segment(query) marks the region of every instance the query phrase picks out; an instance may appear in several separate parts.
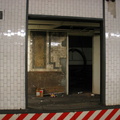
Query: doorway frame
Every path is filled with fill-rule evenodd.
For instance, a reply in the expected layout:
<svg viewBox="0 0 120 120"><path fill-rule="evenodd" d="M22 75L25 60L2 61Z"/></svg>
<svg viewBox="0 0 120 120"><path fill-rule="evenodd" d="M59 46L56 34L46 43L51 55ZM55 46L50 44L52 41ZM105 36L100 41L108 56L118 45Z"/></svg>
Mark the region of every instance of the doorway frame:
<svg viewBox="0 0 120 120"><path fill-rule="evenodd" d="M43 15L33 15L29 14L28 16L28 20L50 20L65 21L72 21L70 22L74 21L87 22L95 22L100 23L100 42L101 40L100 45L101 58L100 62L101 60L100 65L101 69L100 70L100 100L101 104L105 105L105 75L106 77L105 71L105 67L106 69L105 64L105 21L104 17L102 18L89 18L79 17L63 16L59 16ZM68 71L68 67L67 67L66 80L67 78L66 89L66 93L69 94L69 83L68 79L69 79ZM27 99L28 95L27 91L28 91L27 83L26 85L26 106L28 106L27 101L28 101ZM27 73L27 68L26 69L26 84L27 82L27 76L28 78ZM69 55L68 52L68 46L67 49L67 56ZM27 58L27 49L26 51L26 60ZM67 36L67 42L68 40L68 34ZM67 64L68 66L68 58L67 60ZM68 45L69 45L68 41L67 44ZM26 45L27 47L27 44ZM26 66L27 67L27 64Z"/></svg>

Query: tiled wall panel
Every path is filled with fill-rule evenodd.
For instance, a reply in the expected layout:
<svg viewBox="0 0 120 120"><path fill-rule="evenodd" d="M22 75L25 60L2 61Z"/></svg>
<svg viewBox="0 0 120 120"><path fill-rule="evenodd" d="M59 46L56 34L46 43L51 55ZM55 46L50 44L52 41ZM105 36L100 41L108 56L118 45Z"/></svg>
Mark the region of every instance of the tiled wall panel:
<svg viewBox="0 0 120 120"><path fill-rule="evenodd" d="M116 17L114 17L108 9L108 6L109 3L107 2L105 2L105 23L106 23L105 27L106 31L106 105L120 105L120 20L120 0L116 0L116 5L115 3L116 9L117 10L112 13L115 13L116 11ZM113 5L111 6L109 6L110 7L112 8ZM112 4L114 3L111 3Z"/></svg>
<svg viewBox="0 0 120 120"><path fill-rule="evenodd" d="M84 17L101 18L103 17L103 11L102 13L103 8L103 4L102 1L104 0L29 0L29 14L45 15L49 15L66 16L71 16Z"/></svg>
<svg viewBox="0 0 120 120"><path fill-rule="evenodd" d="M26 14L26 0L0 0L0 11L3 11L3 18L4 19L0 20L0 109L25 109L25 34Z"/></svg>

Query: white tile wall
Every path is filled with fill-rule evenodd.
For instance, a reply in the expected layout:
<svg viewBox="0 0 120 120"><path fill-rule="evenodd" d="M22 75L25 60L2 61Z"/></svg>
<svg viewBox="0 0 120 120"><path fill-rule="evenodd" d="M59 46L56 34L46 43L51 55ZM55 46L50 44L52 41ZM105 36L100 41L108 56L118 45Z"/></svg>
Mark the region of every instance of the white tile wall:
<svg viewBox="0 0 120 120"><path fill-rule="evenodd" d="M106 30L106 105L120 105L120 21L119 23L120 17L120 0L116 0L116 18L113 17L108 10L108 4L109 3L105 2L105 12L106 18L105 16L106 28L105 26Z"/></svg>
<svg viewBox="0 0 120 120"><path fill-rule="evenodd" d="M25 35L26 11L26 0L0 0L0 10L3 11L4 11L4 19L2 20L0 20L0 109L25 109Z"/></svg>
<svg viewBox="0 0 120 120"><path fill-rule="evenodd" d="M46 15L50 15L67 16L71 16L84 17L101 18L103 17L103 5L102 1L104 0L29 0L29 14Z"/></svg>
<svg viewBox="0 0 120 120"><path fill-rule="evenodd" d="M0 10L4 10L4 19L0 21L0 109L25 109L25 38L26 8L26 0L0 0ZM107 7L107 2L105 2L106 28L106 105L115 105L120 104L120 69L120 52L119 54L120 48L120 21L119 23L120 17L120 9L119 4L120 6L120 0L116 0L116 18L113 17L108 11ZM102 0L29 0L29 14L49 15L72 16L85 17L102 18Z"/></svg>

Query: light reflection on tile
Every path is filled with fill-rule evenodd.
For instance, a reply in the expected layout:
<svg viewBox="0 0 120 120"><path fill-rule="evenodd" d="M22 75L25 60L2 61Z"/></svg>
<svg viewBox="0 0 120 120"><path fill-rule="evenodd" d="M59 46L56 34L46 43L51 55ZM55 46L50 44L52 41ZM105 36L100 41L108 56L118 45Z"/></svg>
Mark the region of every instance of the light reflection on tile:
<svg viewBox="0 0 120 120"><path fill-rule="evenodd" d="M13 36L17 35L23 37L25 37L26 34L24 30L22 28L22 30L15 32L10 31L12 30L8 30L8 31L3 33L3 35L10 37Z"/></svg>

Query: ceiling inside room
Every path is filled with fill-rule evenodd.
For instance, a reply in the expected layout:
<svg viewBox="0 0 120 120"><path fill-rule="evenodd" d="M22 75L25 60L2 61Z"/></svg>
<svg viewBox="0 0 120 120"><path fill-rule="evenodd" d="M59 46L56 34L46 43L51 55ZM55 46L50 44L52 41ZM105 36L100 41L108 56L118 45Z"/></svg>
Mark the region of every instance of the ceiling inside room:
<svg viewBox="0 0 120 120"><path fill-rule="evenodd" d="M47 20L29 20L28 23L28 29L31 30L50 30L55 31L53 30L58 31L67 31L67 33L73 35L71 34L76 34L77 36L77 34L85 36L91 36L95 34L100 34L100 23L92 22L85 22L81 21L83 22L69 21L63 21Z"/></svg>

